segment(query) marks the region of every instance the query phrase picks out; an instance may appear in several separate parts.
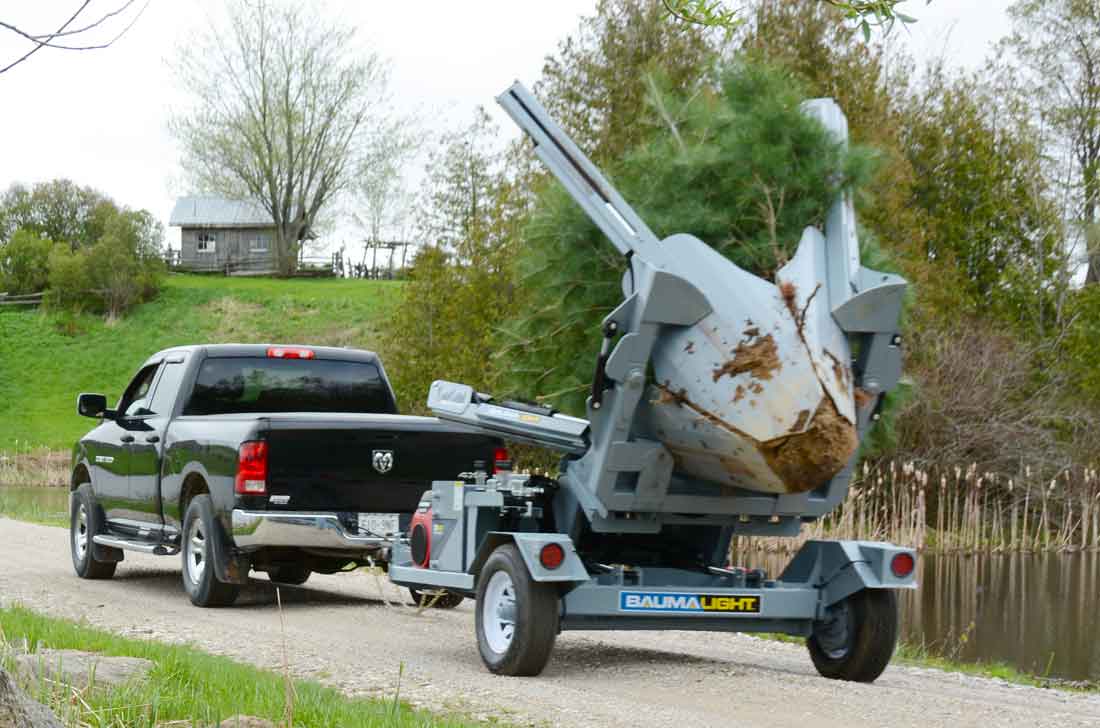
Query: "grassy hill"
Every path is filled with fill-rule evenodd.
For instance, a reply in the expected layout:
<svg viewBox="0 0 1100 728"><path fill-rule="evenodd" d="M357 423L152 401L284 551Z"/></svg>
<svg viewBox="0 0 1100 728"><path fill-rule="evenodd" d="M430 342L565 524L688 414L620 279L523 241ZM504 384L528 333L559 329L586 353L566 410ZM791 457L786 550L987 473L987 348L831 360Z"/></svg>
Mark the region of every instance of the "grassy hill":
<svg viewBox="0 0 1100 728"><path fill-rule="evenodd" d="M379 326L398 299L400 283L380 281L254 279L171 275L157 300L138 307L122 320L106 321L100 316L77 316L39 311L0 311L0 452L45 446L66 449L94 423L75 414L75 396L82 391L103 392L113 403L143 360L162 348L189 343L270 342L381 348Z"/></svg>

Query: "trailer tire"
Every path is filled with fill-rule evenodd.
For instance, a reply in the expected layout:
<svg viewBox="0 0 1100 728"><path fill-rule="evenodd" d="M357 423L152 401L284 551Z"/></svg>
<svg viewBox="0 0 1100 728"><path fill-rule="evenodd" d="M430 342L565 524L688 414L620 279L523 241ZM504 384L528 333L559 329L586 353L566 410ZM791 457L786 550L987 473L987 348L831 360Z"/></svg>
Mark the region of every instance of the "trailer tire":
<svg viewBox="0 0 1100 728"><path fill-rule="evenodd" d="M185 590L193 604L200 607L216 607L233 605L239 595L240 585L218 581L214 560L218 551L214 546L213 539L218 538L220 533L210 496L206 493L194 496L189 503L185 514L181 539L182 579Z"/></svg>
<svg viewBox="0 0 1100 728"><path fill-rule="evenodd" d="M98 561L95 556L94 536L104 532L102 514L95 500L91 483L83 483L76 490L72 497L72 505L70 515L70 545L73 565L76 573L82 579L111 579L115 573L118 562Z"/></svg>
<svg viewBox="0 0 1100 728"><path fill-rule="evenodd" d="M513 676L534 676L542 672L550 657L559 628L559 597L553 585L533 581L516 546L510 543L499 546L489 557L479 574L475 622L479 651L485 665L492 673Z"/></svg>
<svg viewBox="0 0 1100 728"><path fill-rule="evenodd" d="M424 605L431 604L433 609L440 609L447 610L455 608L462 603L464 599L463 595L444 590L443 593L436 597L436 590L427 589L421 590L409 586L408 591L415 605L419 607Z"/></svg>
<svg viewBox="0 0 1100 728"><path fill-rule="evenodd" d="M888 665L896 645L898 630L898 612L895 592L887 589L862 589L830 608L834 616L831 620L815 623L813 633L806 641L815 668L825 678L869 683L878 678Z"/></svg>

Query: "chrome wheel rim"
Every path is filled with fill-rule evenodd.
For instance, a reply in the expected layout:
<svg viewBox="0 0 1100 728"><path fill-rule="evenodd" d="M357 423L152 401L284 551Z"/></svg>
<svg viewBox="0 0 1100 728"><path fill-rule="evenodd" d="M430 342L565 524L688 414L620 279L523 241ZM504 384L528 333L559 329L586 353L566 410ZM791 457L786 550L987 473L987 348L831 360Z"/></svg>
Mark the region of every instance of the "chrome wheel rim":
<svg viewBox="0 0 1100 728"><path fill-rule="evenodd" d="M77 515L72 534L73 545L73 549L78 561L83 561L87 552L88 540L88 524L87 511L85 506L82 502L78 507Z"/></svg>
<svg viewBox="0 0 1100 728"><path fill-rule="evenodd" d="M184 541L185 563L189 580L196 585L201 582L207 563L207 540L202 526L201 519L197 518L192 522Z"/></svg>
<svg viewBox="0 0 1100 728"><path fill-rule="evenodd" d="M490 579L481 603L483 632L488 645L493 652L500 654L507 652L514 638L516 604L514 584L509 574L504 571L497 571Z"/></svg>

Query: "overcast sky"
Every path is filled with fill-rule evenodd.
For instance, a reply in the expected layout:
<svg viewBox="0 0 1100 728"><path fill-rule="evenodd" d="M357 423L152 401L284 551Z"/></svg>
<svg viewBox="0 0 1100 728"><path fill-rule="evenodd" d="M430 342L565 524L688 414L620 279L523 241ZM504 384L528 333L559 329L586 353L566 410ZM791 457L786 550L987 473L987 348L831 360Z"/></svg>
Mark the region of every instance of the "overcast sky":
<svg viewBox="0 0 1100 728"><path fill-rule="evenodd" d="M179 178L178 153L165 127L179 100L168 65L174 48L191 36L221 4L218 0L150 0L130 32L108 50L77 52L45 49L0 76L0 190L17 181L27 183L62 177L102 190L121 204L150 210L166 224L175 196L189 192ZM478 104L493 107L493 97L516 78L531 84L537 77L543 60L595 5L595 0L429 0L401 3L373 0L316 1L317 12L343 18L357 27L365 43L390 62L393 96L404 108L420 110L431 129L464 127ZM909 0L904 10L921 22L892 36L922 58L944 53L956 65L978 67L992 43L1009 31L1003 0ZM78 5L78 0L36 0L32 2L5 2L0 8L0 19L34 33L62 24ZM26 51L27 44L0 27L0 68ZM124 0L93 0L86 13L90 18L119 6ZM168 241L178 241L178 232L168 229ZM130 16L146 2L136 0ZM513 133L498 115L506 134Z"/></svg>

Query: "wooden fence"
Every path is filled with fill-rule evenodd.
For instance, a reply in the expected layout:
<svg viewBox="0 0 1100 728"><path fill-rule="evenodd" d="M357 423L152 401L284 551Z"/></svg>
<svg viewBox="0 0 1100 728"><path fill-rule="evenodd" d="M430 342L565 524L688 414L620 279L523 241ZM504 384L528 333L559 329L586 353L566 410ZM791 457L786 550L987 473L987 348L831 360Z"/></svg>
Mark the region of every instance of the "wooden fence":
<svg viewBox="0 0 1100 728"><path fill-rule="evenodd" d="M13 295L6 293L0 293L0 306L37 306L42 303L43 293L39 293L29 294Z"/></svg>
<svg viewBox="0 0 1100 728"><path fill-rule="evenodd" d="M171 249L166 253L165 260L170 270L182 272L223 274L229 276L254 276L277 275L278 271L274 268L272 260L263 258L231 258L227 260L182 260L178 249ZM340 275L343 267L342 255L338 252L327 256L304 256L299 259L294 277L331 277Z"/></svg>

